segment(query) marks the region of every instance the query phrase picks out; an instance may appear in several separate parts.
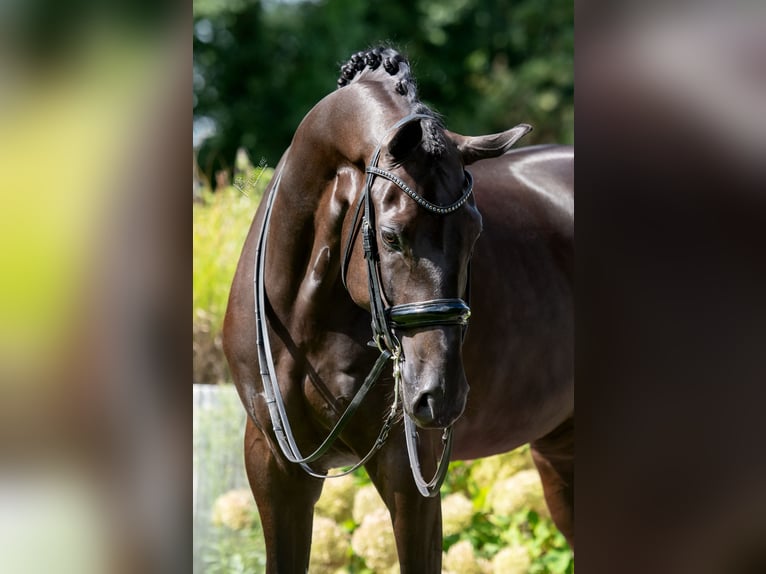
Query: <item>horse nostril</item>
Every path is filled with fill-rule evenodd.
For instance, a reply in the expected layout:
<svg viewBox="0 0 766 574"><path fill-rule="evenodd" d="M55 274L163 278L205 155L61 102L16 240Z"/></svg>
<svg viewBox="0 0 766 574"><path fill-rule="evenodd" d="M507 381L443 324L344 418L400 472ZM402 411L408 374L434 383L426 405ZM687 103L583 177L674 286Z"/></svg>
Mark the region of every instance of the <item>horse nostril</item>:
<svg viewBox="0 0 766 574"><path fill-rule="evenodd" d="M427 422L435 419L435 399L431 393L423 393L416 403L414 411L416 414L417 418L423 422Z"/></svg>

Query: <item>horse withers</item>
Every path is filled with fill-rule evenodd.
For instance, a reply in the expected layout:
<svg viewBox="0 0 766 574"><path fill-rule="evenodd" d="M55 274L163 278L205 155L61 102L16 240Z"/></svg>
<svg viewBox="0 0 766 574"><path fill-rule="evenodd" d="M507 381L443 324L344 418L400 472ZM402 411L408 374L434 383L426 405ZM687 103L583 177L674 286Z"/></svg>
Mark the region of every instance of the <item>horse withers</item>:
<svg viewBox="0 0 766 574"><path fill-rule="evenodd" d="M232 285L224 327L224 347L234 380L248 416L245 438L246 467L266 538L268 573L303 573L308 568L314 507L329 469L362 463L390 511L402 573L428 574L441 572L442 540L439 489L448 459L474 459L504 452L530 442L552 519L573 546L574 460L573 349L573 149L563 146L537 146L508 151L531 128L523 124L500 134L470 137L446 131L438 117L418 100L408 61L390 47L358 53L343 67L338 89L320 101L304 118L278 165L249 231Z"/></svg>

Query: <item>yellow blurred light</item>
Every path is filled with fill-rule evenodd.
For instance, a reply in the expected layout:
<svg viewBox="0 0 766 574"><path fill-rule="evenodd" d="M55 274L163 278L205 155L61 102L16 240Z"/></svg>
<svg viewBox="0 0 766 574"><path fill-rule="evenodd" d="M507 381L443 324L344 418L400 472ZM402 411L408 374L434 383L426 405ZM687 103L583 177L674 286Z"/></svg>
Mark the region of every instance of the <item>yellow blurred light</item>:
<svg viewBox="0 0 766 574"><path fill-rule="evenodd" d="M108 224L109 204L126 174L120 168L120 160L135 143L132 132L146 106L147 88L156 72L157 63L146 56L151 44L95 29L75 58L52 70L23 73L9 88L9 105L0 110L0 171L2 178L0 205L0 364L9 373L37 371L58 353L79 311L91 274L88 267L103 242L98 240ZM0 70L0 78L10 70Z"/></svg>

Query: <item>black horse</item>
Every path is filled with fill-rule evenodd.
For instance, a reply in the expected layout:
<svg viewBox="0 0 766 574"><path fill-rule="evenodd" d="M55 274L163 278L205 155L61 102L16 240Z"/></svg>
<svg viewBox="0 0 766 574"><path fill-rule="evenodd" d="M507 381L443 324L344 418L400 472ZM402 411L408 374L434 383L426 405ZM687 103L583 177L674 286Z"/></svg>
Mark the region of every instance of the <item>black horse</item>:
<svg viewBox="0 0 766 574"><path fill-rule="evenodd" d="M224 347L238 391L249 416L245 436L246 467L264 529L269 573L304 573L308 567L314 506L328 470L362 461L391 514L402 573L440 573L442 550L439 486L447 458L472 459L505 452L530 442L553 520L573 546L574 485L573 320L573 149L559 145L508 150L530 128L524 124L498 134L468 138L445 130L439 118L418 100L408 61L391 48L378 48L355 55L342 69L339 89L324 98L305 116L277 167L247 238L233 283L224 326ZM310 457L303 454L314 451L330 432L332 439Z"/></svg>

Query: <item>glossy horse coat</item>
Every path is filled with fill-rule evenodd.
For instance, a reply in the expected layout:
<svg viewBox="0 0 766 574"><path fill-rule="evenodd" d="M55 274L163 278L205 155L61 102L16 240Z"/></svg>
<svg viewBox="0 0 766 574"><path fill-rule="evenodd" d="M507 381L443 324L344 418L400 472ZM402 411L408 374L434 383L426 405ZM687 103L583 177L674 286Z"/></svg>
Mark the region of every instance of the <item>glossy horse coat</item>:
<svg viewBox="0 0 766 574"><path fill-rule="evenodd" d="M316 448L339 418L380 354L366 343L371 339L369 277L354 212L365 187L366 170L377 147L382 146L380 165L433 205L451 205L465 190L464 166L473 178L473 192L463 206L446 215L430 212L390 180L378 177L371 188L380 283L388 306L431 300L470 299L471 317L467 332L457 323L397 331L403 353L401 391L403 414L420 426L419 456L425 476L433 474L442 449L442 428L454 425L453 459L476 458L508 451L530 441L553 520L573 545L574 440L572 263L573 255L573 149L551 145L507 151L529 128L523 125L491 136L467 137L445 131L437 117L418 101L407 61L392 49L377 49L356 55L343 69L339 89L323 99L306 115L278 166L265 198L275 192L264 265L265 317L271 343L275 374L296 441L304 453ZM308 566L313 508L324 483L285 459L276 442L257 359L254 302L254 260L266 208L262 202L246 241L232 287L224 328L224 347L239 394L249 415L245 440L246 466L266 536L268 572L304 573ZM391 513L402 573L428 574L441 572L441 514L439 497L425 498L417 491L410 470L401 418L381 447L365 466ZM373 446L392 403L394 380L389 366L330 450L310 466L317 473L359 461ZM391 132L391 127L410 114L427 115L407 122Z"/></svg>

